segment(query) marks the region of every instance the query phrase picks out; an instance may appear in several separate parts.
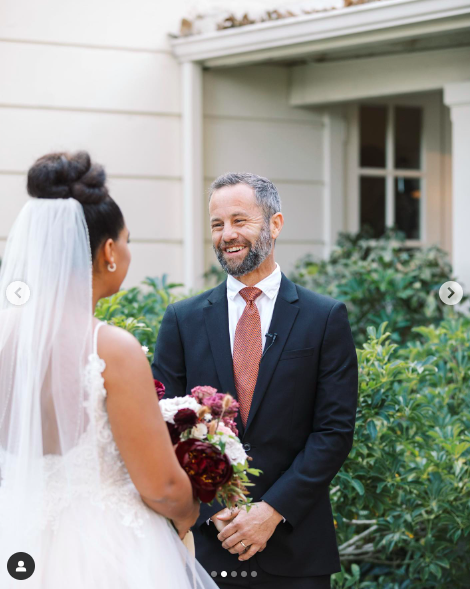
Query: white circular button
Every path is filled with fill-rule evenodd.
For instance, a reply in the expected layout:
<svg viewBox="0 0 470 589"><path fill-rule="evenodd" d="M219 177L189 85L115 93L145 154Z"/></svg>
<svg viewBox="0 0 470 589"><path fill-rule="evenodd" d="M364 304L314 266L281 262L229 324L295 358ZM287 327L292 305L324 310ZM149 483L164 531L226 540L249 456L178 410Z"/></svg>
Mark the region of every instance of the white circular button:
<svg viewBox="0 0 470 589"><path fill-rule="evenodd" d="M6 293L6 297L9 302L14 305L19 306L25 304L29 300L30 296L30 290L29 286L25 283L21 281L14 281L7 286Z"/></svg>
<svg viewBox="0 0 470 589"><path fill-rule="evenodd" d="M458 283L454 281L450 281L443 283L439 290L439 295L442 302L447 305L454 305L458 304L461 300L463 296L463 290L462 286Z"/></svg>
<svg viewBox="0 0 470 589"><path fill-rule="evenodd" d="M226 571L222 571L221 574L222 577L226 577L227 576L227 572Z"/></svg>

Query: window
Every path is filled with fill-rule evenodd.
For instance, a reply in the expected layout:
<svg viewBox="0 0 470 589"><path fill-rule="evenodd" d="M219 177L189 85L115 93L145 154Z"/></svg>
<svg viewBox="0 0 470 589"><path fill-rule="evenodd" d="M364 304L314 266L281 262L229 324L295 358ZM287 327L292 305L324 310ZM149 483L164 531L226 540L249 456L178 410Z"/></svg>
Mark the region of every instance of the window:
<svg viewBox="0 0 470 589"><path fill-rule="evenodd" d="M384 234L387 227L395 227L405 233L407 240L418 241L422 240L423 192L423 108L417 105L393 104L359 104L358 165L359 229L368 227L375 238Z"/></svg>

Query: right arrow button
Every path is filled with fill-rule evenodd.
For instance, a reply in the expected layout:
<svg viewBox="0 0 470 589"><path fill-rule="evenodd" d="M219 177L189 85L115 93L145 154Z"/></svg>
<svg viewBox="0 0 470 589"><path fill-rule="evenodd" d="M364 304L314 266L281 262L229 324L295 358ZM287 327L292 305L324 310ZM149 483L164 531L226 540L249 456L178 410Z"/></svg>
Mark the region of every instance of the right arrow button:
<svg viewBox="0 0 470 589"><path fill-rule="evenodd" d="M461 285L457 282L453 281L448 281L441 285L439 292L439 296L442 302L446 304L452 306L458 304L462 300L463 296L463 289Z"/></svg>

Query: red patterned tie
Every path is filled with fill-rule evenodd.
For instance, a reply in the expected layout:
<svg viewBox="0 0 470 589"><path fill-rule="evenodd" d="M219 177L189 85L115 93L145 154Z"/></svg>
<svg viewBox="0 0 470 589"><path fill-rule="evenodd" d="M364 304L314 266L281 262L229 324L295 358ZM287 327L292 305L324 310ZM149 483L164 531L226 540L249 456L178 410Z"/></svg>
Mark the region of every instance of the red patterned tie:
<svg viewBox="0 0 470 589"><path fill-rule="evenodd" d="M255 300L263 292L255 287L247 287L240 290L240 294L246 302L246 306L237 324L235 333L233 355L234 380L240 407L240 414L244 426L246 425L259 370L259 365L262 355L262 340L260 315Z"/></svg>

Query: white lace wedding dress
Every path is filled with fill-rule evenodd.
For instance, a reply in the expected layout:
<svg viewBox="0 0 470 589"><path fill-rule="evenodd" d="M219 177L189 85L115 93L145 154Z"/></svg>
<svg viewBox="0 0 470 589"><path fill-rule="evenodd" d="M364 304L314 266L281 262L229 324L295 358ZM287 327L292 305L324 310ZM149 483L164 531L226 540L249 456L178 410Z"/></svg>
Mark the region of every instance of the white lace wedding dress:
<svg viewBox="0 0 470 589"><path fill-rule="evenodd" d="M18 551L27 552L34 558L36 567L33 575L23 582L26 587L38 589L162 589L215 589L215 583L202 567L188 552L166 518L154 512L143 503L131 479L114 441L106 409L106 392L102 375L106 365L97 353L98 323L94 335L94 352L89 357L85 377L90 396L85 408L95 429L92 438L90 428L83 433L79 443L67 456L45 455L47 477L46 502L40 535L31 545L27 541L22 545L11 546L10 555ZM98 455L100 476L99 497L95 496L92 481L92 457L96 450L89 442L98 439ZM9 577L4 561L0 570L0 585L2 589L18 587L18 581ZM65 480L64 460L74 465L66 471L74 473L74 481ZM6 498L9 489L0 487L0 526L2 513L2 499Z"/></svg>

